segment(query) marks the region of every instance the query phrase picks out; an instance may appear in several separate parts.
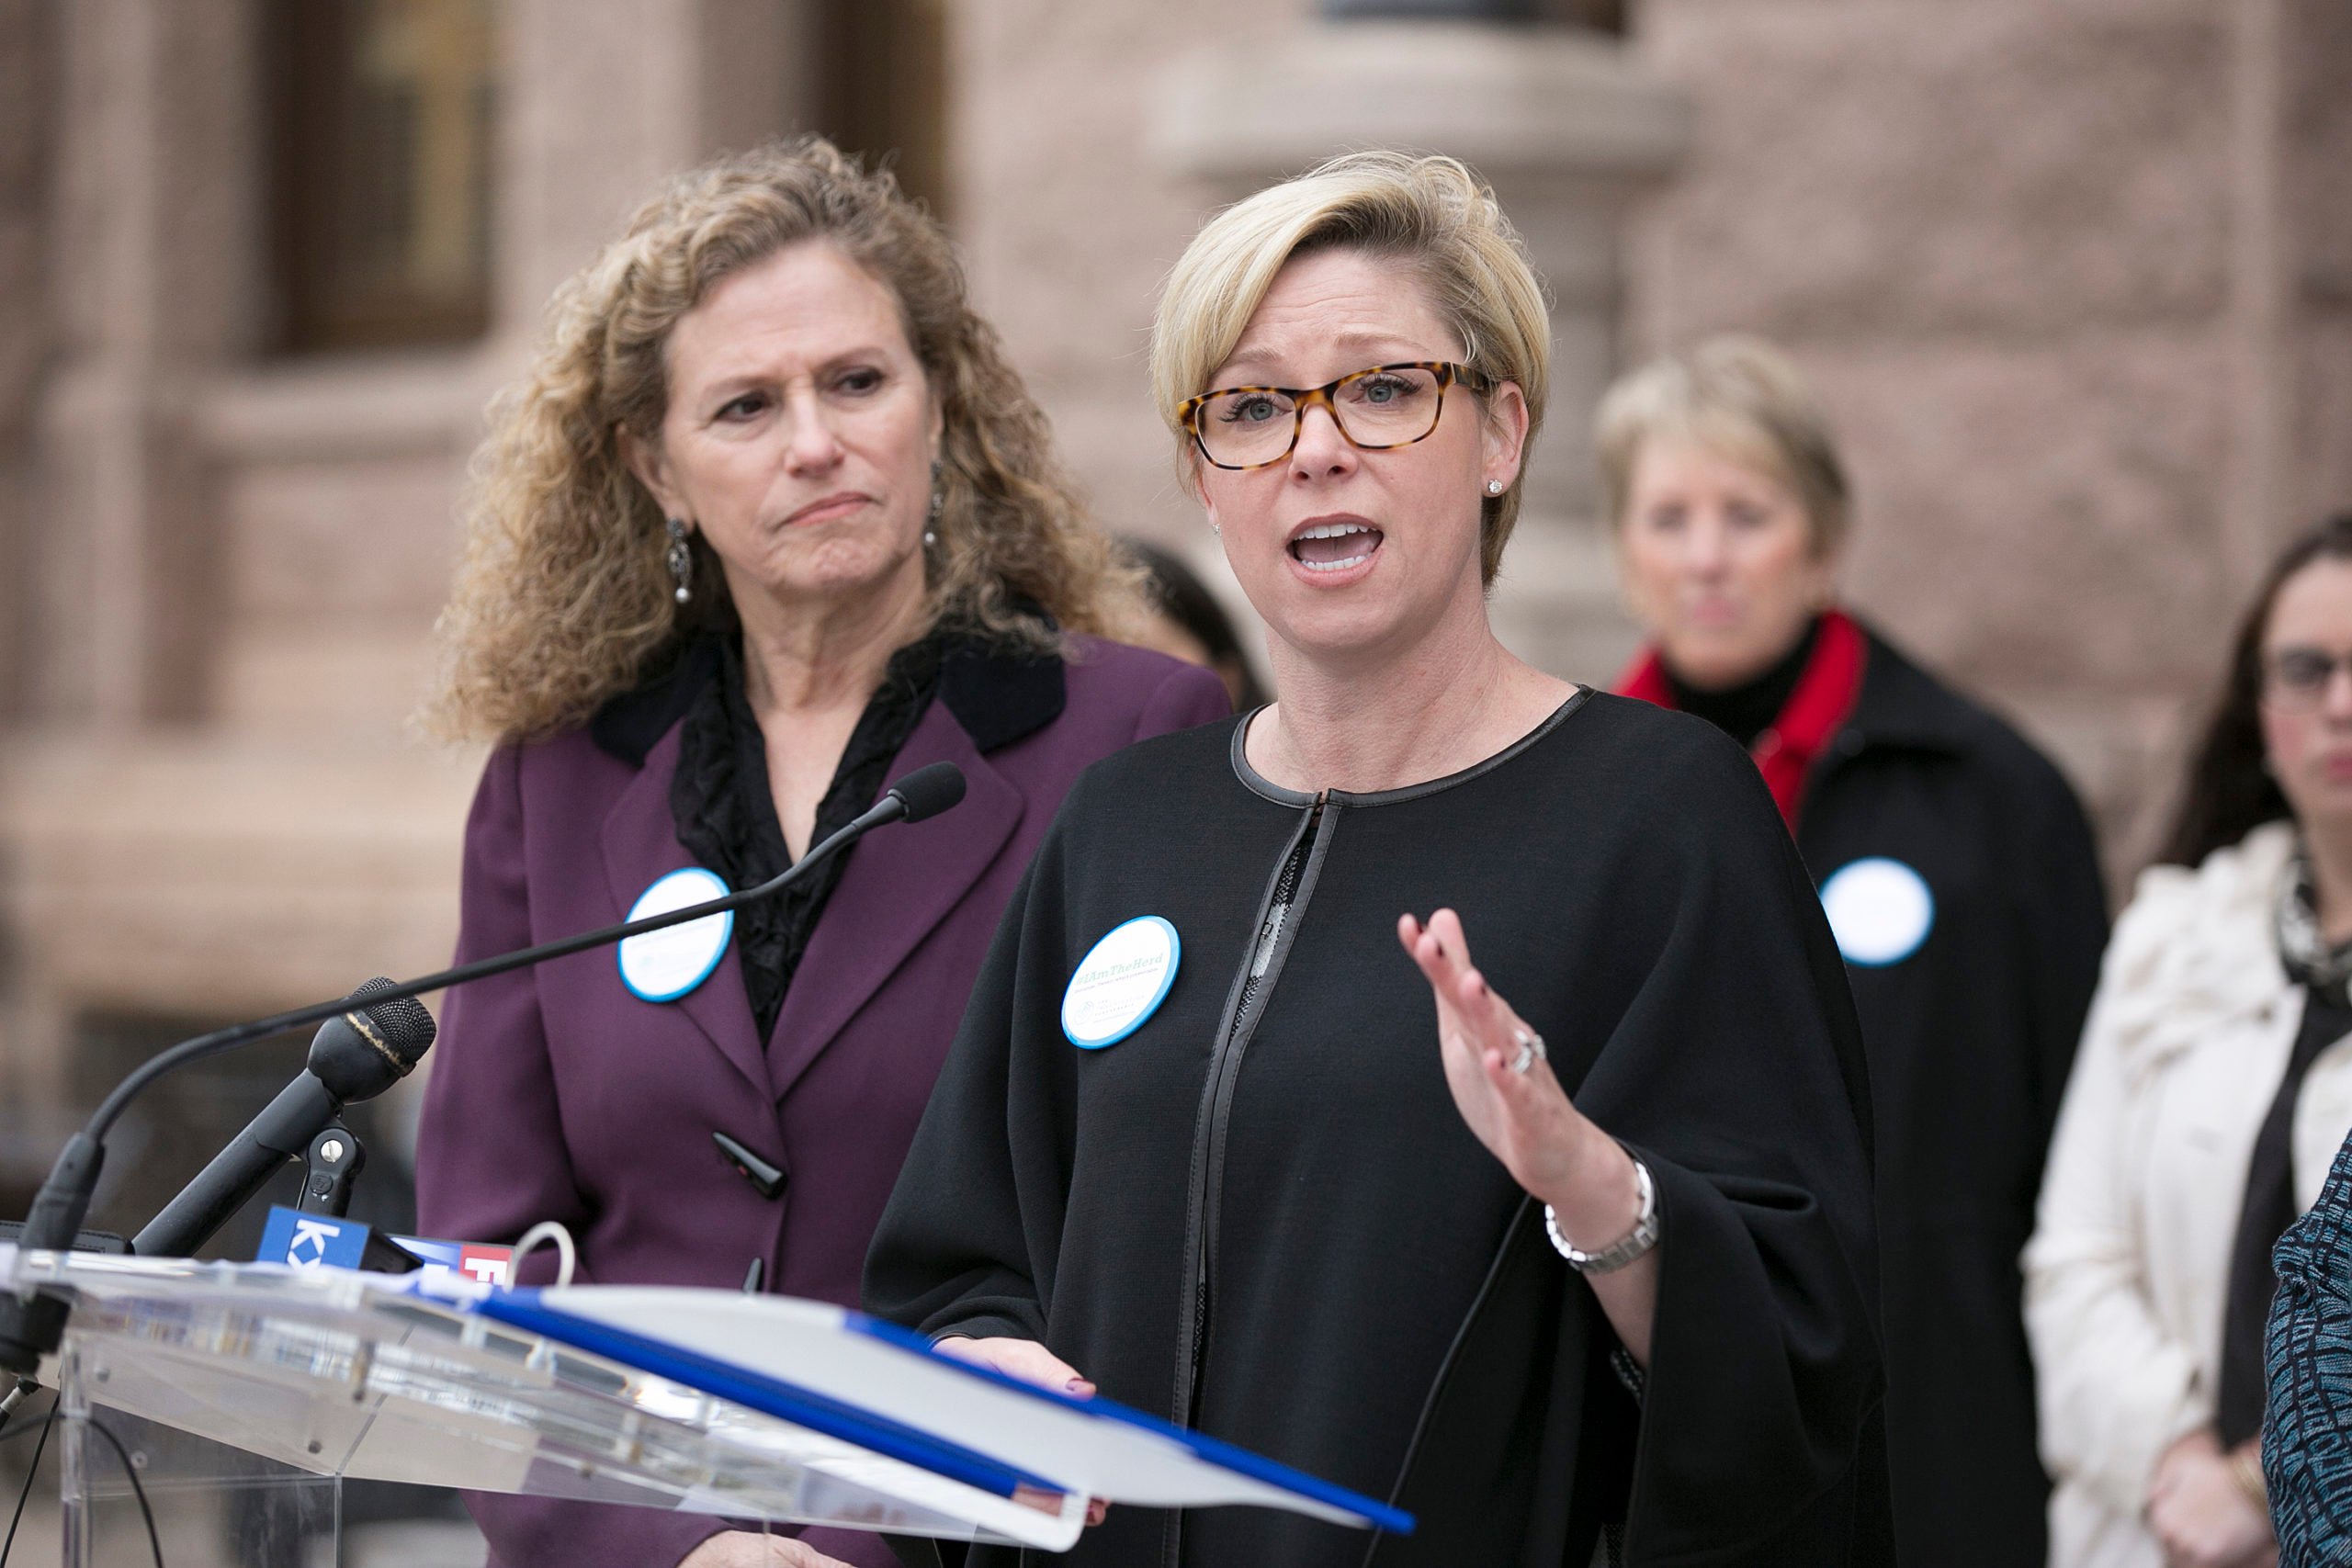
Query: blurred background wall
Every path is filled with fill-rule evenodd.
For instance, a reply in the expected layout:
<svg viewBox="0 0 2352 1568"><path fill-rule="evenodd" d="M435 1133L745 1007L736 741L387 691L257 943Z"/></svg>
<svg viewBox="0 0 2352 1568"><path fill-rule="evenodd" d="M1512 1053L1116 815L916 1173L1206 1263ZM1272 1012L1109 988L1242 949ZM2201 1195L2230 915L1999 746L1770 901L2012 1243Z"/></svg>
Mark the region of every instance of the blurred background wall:
<svg viewBox="0 0 2352 1568"><path fill-rule="evenodd" d="M429 748L403 728L429 670L428 633L453 558L453 513L485 399L523 364L546 300L659 177L712 152L803 127L890 157L965 244L979 297L1051 413L1107 525L1171 543L1219 574L1143 389L1144 337L1157 280L1216 204L1345 146L1390 141L1457 151L1494 177L1557 296L1561 378L1531 502L1498 603L1510 641L1561 673L1605 683L1626 649L1582 426L1607 377L1643 354L1726 327L1767 332L1792 348L1836 411L1861 496L1851 596L1899 638L2044 740L2092 800L2119 880L2143 856L2239 601L2278 540L2352 493L2351 14L2336 0L1552 0L1514 24L1384 21L1333 0L0 0L0 1212L16 1213L77 1104L173 1034L438 964L453 940L458 833L479 758ZM166 1193L288 1070L284 1056L189 1080L140 1123L140 1169ZM117 1178L101 1216L132 1225L157 1199Z"/></svg>

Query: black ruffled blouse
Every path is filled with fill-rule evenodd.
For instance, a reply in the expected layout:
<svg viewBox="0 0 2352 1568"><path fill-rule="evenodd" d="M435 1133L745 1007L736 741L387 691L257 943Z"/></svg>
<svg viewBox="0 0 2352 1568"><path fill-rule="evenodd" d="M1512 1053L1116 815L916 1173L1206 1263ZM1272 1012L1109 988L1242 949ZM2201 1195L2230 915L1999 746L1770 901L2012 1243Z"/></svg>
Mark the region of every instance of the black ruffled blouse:
<svg viewBox="0 0 2352 1568"><path fill-rule="evenodd" d="M680 754L669 797L681 844L735 889L754 886L781 874L793 863L774 804L763 734L751 707L742 657L736 638L718 638L718 679L704 684L683 720ZM882 681L855 726L816 816L811 845L846 825L876 800L899 753L927 710L937 690L947 638L937 632L894 653ZM847 861L837 854L784 892L738 910L737 938L751 1009L762 1040L772 1035L792 977Z"/></svg>
<svg viewBox="0 0 2352 1568"><path fill-rule="evenodd" d="M680 726L680 752L670 795L680 844L737 890L770 879L793 863L774 806L763 735L748 698L739 631L730 626L695 636L677 647L639 686L609 701L592 719L590 729L600 749L638 767L671 726ZM983 755L1036 731L1060 715L1066 699L1060 659L958 630L938 630L895 653L844 750L815 821L813 844L871 806L888 781L893 763L935 699L944 704ZM780 896L739 909L734 940L741 943L747 996L763 1040L772 1036L795 971L847 862L839 856Z"/></svg>

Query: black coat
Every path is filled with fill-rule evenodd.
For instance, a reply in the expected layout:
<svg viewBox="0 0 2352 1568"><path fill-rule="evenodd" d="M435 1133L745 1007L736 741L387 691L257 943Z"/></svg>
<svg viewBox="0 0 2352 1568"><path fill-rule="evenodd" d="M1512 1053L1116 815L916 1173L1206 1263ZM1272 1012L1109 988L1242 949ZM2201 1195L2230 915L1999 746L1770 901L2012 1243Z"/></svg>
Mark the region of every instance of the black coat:
<svg viewBox="0 0 2352 1568"><path fill-rule="evenodd" d="M1091 768L1071 793L1007 914L867 1261L868 1307L926 1332L1037 1338L1116 1398L1408 1507L1419 1531L1379 1540L1263 1508L1167 1514L1119 1506L1069 1554L1072 1564L1210 1568L1586 1568L1603 1528L1623 1524L1629 1561L1663 1565L1883 1562L1883 1455L1863 1436L1878 1398L1865 1070L1840 965L1811 884L1752 765L1708 726L1621 698L1584 694L1487 764L1412 789L1317 798L1275 789L1246 766L1236 722L1146 742ZM1542 1213L1465 1128L1443 1081L1429 987L1395 940L1397 915L1457 908L1483 972L1549 1041L1552 1065L1585 1111L1653 1170L1664 1227L1651 1370L1639 1404L1609 1365L1615 1340L1593 1296L1545 1241ZM1102 1051L1074 1049L1057 1021L1066 980L1100 936L1142 914L1175 924L1183 958L1164 1002L1134 1034ZM1271 919L1276 887L1293 888L1287 919Z"/></svg>
<svg viewBox="0 0 2352 1568"><path fill-rule="evenodd" d="M1821 885L1855 861L1883 856L1913 868L1934 896L1935 921L1915 953L1894 963L1848 967L1869 1059L1876 1125L1882 1306L1888 1371L1887 1432L1897 1538L1905 1568L2039 1564L2044 1560L2047 1482L2038 1463L2032 1373L2022 1325L2019 1254L2029 1237L2044 1156L2094 987L2108 926L2092 833L2074 793L2050 761L2003 722L1946 688L1873 633L1857 709L1815 764L1799 819L1798 845Z"/></svg>

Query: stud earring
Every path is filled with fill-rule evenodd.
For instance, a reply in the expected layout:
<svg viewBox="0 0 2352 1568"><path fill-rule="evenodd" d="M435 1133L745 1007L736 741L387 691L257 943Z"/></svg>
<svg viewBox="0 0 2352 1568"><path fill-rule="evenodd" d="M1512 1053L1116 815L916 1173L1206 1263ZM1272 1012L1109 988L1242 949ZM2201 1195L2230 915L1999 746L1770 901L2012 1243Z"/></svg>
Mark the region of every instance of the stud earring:
<svg viewBox="0 0 2352 1568"><path fill-rule="evenodd" d="M674 583L673 597L678 605L685 605L691 600L692 558L688 543L688 528L683 518L672 517L665 522L669 541L665 554L666 565Z"/></svg>
<svg viewBox="0 0 2352 1568"><path fill-rule="evenodd" d="M1485 485L1486 494L1490 497L1498 497L1503 492L1505 486L1501 480L1489 479Z"/></svg>

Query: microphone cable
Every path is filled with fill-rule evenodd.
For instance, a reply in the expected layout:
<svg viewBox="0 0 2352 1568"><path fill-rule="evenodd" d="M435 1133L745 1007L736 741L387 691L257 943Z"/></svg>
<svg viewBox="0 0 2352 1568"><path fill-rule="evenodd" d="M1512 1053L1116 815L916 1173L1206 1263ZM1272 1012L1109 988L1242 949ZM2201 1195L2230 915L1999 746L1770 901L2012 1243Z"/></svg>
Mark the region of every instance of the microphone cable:
<svg viewBox="0 0 2352 1568"><path fill-rule="evenodd" d="M39 1438L5 1539L0 1540L0 1568L7 1562L39 1472L51 1429L59 1413L55 1395L38 1427L26 1426L0 1436L2 1443L37 1433ZM164 1568L159 1532L153 1508L139 1474L139 1468L119 1436L103 1423L91 1416L87 1424L112 1448L120 1461L138 1505L149 1540L154 1568Z"/></svg>
<svg viewBox="0 0 2352 1568"><path fill-rule="evenodd" d="M38 1428L22 1427L6 1438L21 1437L26 1431L38 1430L39 1438L22 1490L17 1502L6 1540L0 1542L0 1568L5 1568L36 1480L56 1412L56 1401L53 1395L51 1406Z"/></svg>

